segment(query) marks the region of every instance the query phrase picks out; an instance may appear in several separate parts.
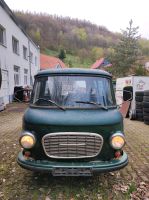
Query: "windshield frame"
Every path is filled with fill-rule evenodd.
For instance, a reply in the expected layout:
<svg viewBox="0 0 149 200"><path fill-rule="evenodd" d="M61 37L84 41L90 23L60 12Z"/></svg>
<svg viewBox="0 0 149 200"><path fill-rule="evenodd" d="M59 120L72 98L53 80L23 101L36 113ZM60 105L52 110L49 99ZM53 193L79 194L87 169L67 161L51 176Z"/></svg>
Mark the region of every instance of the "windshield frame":
<svg viewBox="0 0 149 200"><path fill-rule="evenodd" d="M51 74L47 74L36 76L33 88L32 95L31 93L30 107L39 108L54 109L58 109L58 107L53 105L54 106L43 105L45 106L41 105L36 105L33 103L33 99L35 88L36 85L39 79L39 78L46 77L46 78L55 76L59 77L57 76L65 76L63 77L68 76L84 77L95 78L93 77L105 78L109 80L109 84L111 93L112 101L113 101L113 105L109 106L110 105L106 105L106 106L108 109L117 108L116 101L115 97L114 90L112 82L112 78L110 76L95 74L96 75L92 74L80 74L70 73L72 74L67 73L63 74L62 72L61 74L59 73L57 74L55 73ZM92 107L82 107L78 106L74 107L75 106L69 107L63 106L63 108L67 110L71 109L86 110L99 110L100 108L96 106Z"/></svg>

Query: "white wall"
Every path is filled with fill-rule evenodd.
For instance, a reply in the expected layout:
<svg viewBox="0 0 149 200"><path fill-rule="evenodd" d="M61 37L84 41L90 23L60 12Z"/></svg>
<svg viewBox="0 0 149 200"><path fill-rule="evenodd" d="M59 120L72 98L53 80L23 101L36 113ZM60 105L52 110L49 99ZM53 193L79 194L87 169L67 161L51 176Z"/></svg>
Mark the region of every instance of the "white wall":
<svg viewBox="0 0 149 200"><path fill-rule="evenodd" d="M24 69L28 69L28 85L30 85L30 66L31 68L31 73L32 77L35 75L40 68L40 51L38 47L31 41L15 23L1 6L0 7L0 25L2 25L6 30L6 47L0 44L0 66L4 72L4 70L8 71L8 82L9 88L8 90L9 100L11 103L14 90L14 66L16 66L20 67L20 86L24 86ZM29 64L29 58L28 56L28 60L23 59L23 45L28 48L27 49L28 54L29 57L29 47L31 49L30 50L33 54L33 62ZM19 55L13 53L12 46L12 36L14 36L19 42ZM0 91L0 98L5 96L6 94L6 90L4 93L4 83ZM37 64L35 67L35 55L37 58ZM5 103L8 103L8 100L5 100Z"/></svg>

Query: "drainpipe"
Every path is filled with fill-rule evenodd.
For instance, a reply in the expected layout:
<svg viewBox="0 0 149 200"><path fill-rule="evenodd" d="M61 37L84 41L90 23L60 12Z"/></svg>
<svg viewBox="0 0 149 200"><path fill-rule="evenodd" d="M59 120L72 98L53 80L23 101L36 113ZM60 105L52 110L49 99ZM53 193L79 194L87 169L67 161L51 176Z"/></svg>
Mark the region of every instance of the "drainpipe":
<svg viewBox="0 0 149 200"><path fill-rule="evenodd" d="M32 82L31 69L31 64L30 51L30 40L28 38L28 44L29 56L28 55L29 59L29 67L30 81L30 86L32 86Z"/></svg>
<svg viewBox="0 0 149 200"><path fill-rule="evenodd" d="M0 90L1 88L2 81L2 77L1 66L0 68Z"/></svg>

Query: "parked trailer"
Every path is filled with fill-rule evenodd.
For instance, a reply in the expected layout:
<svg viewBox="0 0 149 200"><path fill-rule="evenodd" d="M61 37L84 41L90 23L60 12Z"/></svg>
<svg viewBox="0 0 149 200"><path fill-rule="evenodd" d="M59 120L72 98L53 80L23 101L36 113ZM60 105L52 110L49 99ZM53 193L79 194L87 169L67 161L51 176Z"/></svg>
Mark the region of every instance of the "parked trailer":
<svg viewBox="0 0 149 200"><path fill-rule="evenodd" d="M135 96L136 92L145 91L145 90L149 90L149 76L127 76L129 77L118 78L116 81L116 97L117 105L122 106L123 102L126 101L131 101L131 103L128 111L130 119L134 119L135 118L136 108Z"/></svg>

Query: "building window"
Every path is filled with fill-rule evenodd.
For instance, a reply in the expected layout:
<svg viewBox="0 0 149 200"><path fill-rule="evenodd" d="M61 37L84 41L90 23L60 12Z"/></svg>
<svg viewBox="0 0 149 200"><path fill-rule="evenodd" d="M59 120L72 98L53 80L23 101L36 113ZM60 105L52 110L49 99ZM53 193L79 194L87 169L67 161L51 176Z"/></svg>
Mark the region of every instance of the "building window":
<svg viewBox="0 0 149 200"><path fill-rule="evenodd" d="M27 60L28 59L27 54L27 49L24 45L23 48L23 58Z"/></svg>
<svg viewBox="0 0 149 200"><path fill-rule="evenodd" d="M35 55L35 66L37 66L37 57Z"/></svg>
<svg viewBox="0 0 149 200"><path fill-rule="evenodd" d="M28 70L26 69L24 69L24 85L27 85L28 83Z"/></svg>
<svg viewBox="0 0 149 200"><path fill-rule="evenodd" d="M33 54L34 53L30 52L30 62L33 63Z"/></svg>
<svg viewBox="0 0 149 200"><path fill-rule="evenodd" d="M14 53L19 55L19 42L16 38L12 37L12 45L13 51Z"/></svg>
<svg viewBox="0 0 149 200"><path fill-rule="evenodd" d="M5 28L0 25L0 44L5 45L6 45L6 32Z"/></svg>
<svg viewBox="0 0 149 200"><path fill-rule="evenodd" d="M16 86L20 85L20 67L14 66L14 85Z"/></svg>

